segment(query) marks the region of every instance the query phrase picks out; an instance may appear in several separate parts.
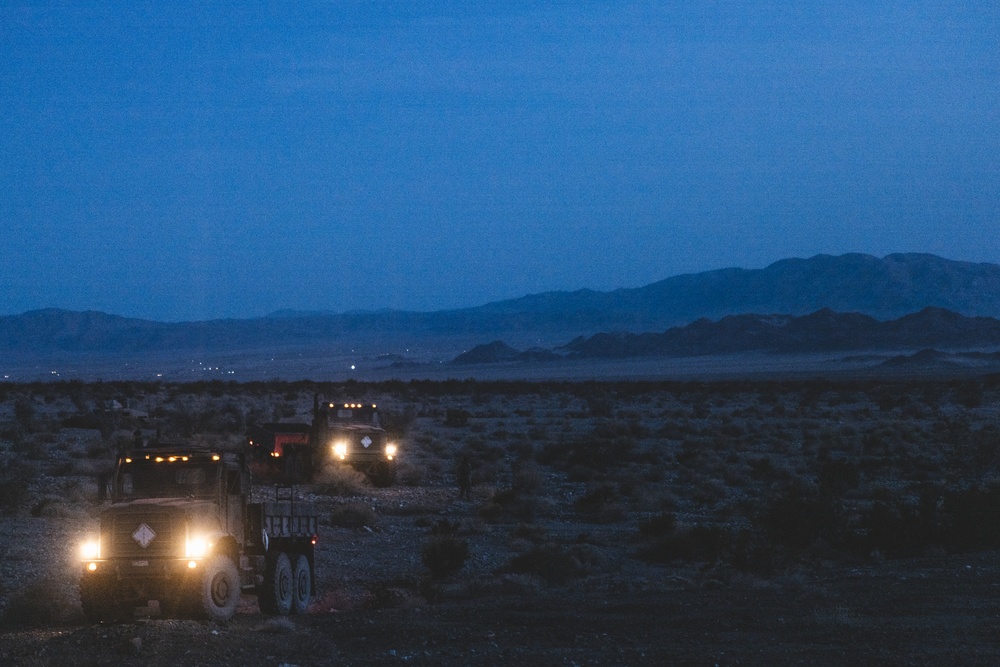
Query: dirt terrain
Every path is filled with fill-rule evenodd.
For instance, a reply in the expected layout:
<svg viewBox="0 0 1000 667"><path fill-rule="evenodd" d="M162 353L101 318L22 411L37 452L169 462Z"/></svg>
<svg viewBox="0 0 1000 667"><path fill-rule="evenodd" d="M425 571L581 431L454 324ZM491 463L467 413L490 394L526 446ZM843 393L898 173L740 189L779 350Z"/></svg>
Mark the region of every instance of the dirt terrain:
<svg viewBox="0 0 1000 667"><path fill-rule="evenodd" d="M298 492L321 509L321 534L317 552L319 593L306 615L274 618L260 614L253 595L245 595L238 614L227 624L161 617L155 604L124 624L87 624L76 593L78 543L97 526L95 476L136 429L237 448L249 422L274 419L303 420L317 387L308 383L197 384L83 383L0 385L0 506L3 510L0 663L16 665L129 665L536 664L554 665L995 664L1000 660L1000 493L997 489L1000 382L990 377L893 381L759 381L699 383L422 382L338 385L345 397L380 402L403 453L398 485L378 490L350 471L332 469ZM458 500L454 465L463 454L474 460L474 497Z"/></svg>

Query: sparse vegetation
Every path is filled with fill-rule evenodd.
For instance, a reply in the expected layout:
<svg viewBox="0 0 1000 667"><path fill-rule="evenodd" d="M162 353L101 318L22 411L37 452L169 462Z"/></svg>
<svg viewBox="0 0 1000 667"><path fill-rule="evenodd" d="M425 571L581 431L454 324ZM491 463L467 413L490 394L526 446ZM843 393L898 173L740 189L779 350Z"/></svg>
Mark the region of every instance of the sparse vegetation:
<svg viewBox="0 0 1000 667"><path fill-rule="evenodd" d="M463 539L451 536L441 536L432 538L425 543L421 553L421 560L434 579L442 579L454 574L463 567L468 557L468 542Z"/></svg>
<svg viewBox="0 0 1000 667"><path fill-rule="evenodd" d="M387 581L371 566L323 565L336 596L355 585L376 609L493 595L555 595L554 589L615 591L631 580L695 589L752 580L759 586L776 586L790 576L808 578L811 568L891 567L898 560L1000 549L1000 416L1000 377L967 380L722 382L401 382L351 386L351 392L384 405L401 450L398 487L376 490L354 469L332 465L301 492L323 508L320 545L331 562L344 549L356 551L354 564L378 556L396 576ZM313 383L186 384L64 383L7 387L0 405L0 511L13 521L73 527L95 520L96 479L107 472L116 451L140 437L147 441L187 438L238 450L247 422L308 412L317 386ZM0 606L34 624L61 622L57 608L32 602L16 585L0 589ZM456 463L466 457L473 463L470 500L459 500ZM110 400L128 401L142 417L102 412ZM7 567L28 570L29 557L9 557Z"/></svg>

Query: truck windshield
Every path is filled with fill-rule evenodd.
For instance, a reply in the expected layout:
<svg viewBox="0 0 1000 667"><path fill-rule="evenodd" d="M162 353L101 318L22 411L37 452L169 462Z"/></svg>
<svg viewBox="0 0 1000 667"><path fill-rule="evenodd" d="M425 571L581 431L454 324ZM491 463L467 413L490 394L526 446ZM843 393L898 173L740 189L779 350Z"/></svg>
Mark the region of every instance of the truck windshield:
<svg viewBox="0 0 1000 667"><path fill-rule="evenodd" d="M137 462L124 465L120 468L117 483L118 496L124 500L140 498L161 497L193 497L200 498L211 497L216 489L215 482L218 465L174 463L162 463Z"/></svg>
<svg viewBox="0 0 1000 667"><path fill-rule="evenodd" d="M369 424L376 426L380 426L379 411L369 408L338 408L331 416L330 421L340 423Z"/></svg>

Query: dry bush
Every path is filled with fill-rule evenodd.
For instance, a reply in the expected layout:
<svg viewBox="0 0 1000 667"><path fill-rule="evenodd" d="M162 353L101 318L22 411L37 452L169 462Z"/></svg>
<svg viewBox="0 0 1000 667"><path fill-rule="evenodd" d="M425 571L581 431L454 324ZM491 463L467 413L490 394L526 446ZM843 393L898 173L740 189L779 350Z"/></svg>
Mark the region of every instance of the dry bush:
<svg viewBox="0 0 1000 667"><path fill-rule="evenodd" d="M545 474L539 465L531 461L522 461L517 462L513 471L512 487L521 493L534 493L542 490L545 483Z"/></svg>
<svg viewBox="0 0 1000 667"><path fill-rule="evenodd" d="M319 494L331 496L355 496L364 495L370 490L370 484L364 474L350 467L329 462L316 477L316 489Z"/></svg>
<svg viewBox="0 0 1000 667"><path fill-rule="evenodd" d="M407 462L400 462L397 467L397 480L404 486L421 486L425 484L428 477L428 471L426 467L419 465L409 459Z"/></svg>
<svg viewBox="0 0 1000 667"><path fill-rule="evenodd" d="M330 525L338 527L354 529L373 528L378 525L378 517L376 513L370 506L360 503L350 503L343 505L337 506L330 511L328 518Z"/></svg>
<svg viewBox="0 0 1000 667"><path fill-rule="evenodd" d="M639 528L639 532L642 537L649 539L653 539L671 535L675 532L677 525L676 515L672 512L664 511L640 524Z"/></svg>
<svg viewBox="0 0 1000 667"><path fill-rule="evenodd" d="M803 484L795 484L787 488L769 502L757 518L756 523L762 534L776 544L796 549L804 548L821 539L830 545L843 545L847 527L843 511L831 497L820 494L816 487Z"/></svg>
<svg viewBox="0 0 1000 667"><path fill-rule="evenodd" d="M506 596L517 597L535 596L541 592L542 583L537 578L530 575L518 574L500 574L499 576L491 575L478 577L461 583L452 593L452 597L469 599L480 598L493 598Z"/></svg>
<svg viewBox="0 0 1000 667"><path fill-rule="evenodd" d="M413 502L394 504L385 504L380 509L381 513L388 516L426 516L436 514L442 511L449 502L442 497L440 499L430 500L424 498Z"/></svg>
<svg viewBox="0 0 1000 667"><path fill-rule="evenodd" d="M15 591L8 601L4 614L4 624L33 627L44 627L65 624L76 620L80 613L80 608L76 588L72 582L65 580L63 576L47 576Z"/></svg>
<svg viewBox="0 0 1000 667"><path fill-rule="evenodd" d="M625 519L625 511L621 501L621 495L618 486L610 483L603 483L591 489L574 503L574 507L585 520L595 523L615 523Z"/></svg>
<svg viewBox="0 0 1000 667"><path fill-rule="evenodd" d="M531 524L545 511L545 503L537 496L533 494L522 493L512 488L494 492L487 502L479 508L478 513L481 519L488 523L501 523L507 521L517 521Z"/></svg>
<svg viewBox="0 0 1000 667"><path fill-rule="evenodd" d="M470 413L464 409L458 408L447 408L446 415L443 424L448 427L455 428L467 427L469 421Z"/></svg>
<svg viewBox="0 0 1000 667"><path fill-rule="evenodd" d="M554 544L544 544L536 547L525 553L516 555L502 568L502 572L534 575L551 584L565 584L572 580L588 576L606 565L606 560L594 547L584 544L565 546Z"/></svg>
<svg viewBox="0 0 1000 667"><path fill-rule="evenodd" d="M29 486L34 480L36 473L35 468L25 463L15 456L0 457L0 512L9 515L14 514L27 495Z"/></svg>
<svg viewBox="0 0 1000 667"><path fill-rule="evenodd" d="M34 504L30 511L31 516L36 517L81 519L86 517L86 511L81 507L86 507L78 500L74 500L67 496L46 495Z"/></svg>
<svg viewBox="0 0 1000 667"><path fill-rule="evenodd" d="M425 543L421 553L421 561L430 572L432 578L442 579L455 573L463 567L468 557L468 541L449 535L432 538Z"/></svg>
<svg viewBox="0 0 1000 667"><path fill-rule="evenodd" d="M660 563L667 563L676 561L691 562L714 562L720 560L724 554L732 550L732 536L722 526L702 524L670 530L666 519L664 525L648 528L652 532L644 545L638 550L638 555L641 559Z"/></svg>

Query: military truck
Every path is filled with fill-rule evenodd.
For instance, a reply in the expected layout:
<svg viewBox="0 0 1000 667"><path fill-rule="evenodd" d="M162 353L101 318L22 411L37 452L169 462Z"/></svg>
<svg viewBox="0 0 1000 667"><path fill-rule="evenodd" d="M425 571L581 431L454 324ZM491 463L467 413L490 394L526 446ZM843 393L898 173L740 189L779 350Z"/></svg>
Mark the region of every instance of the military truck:
<svg viewBox="0 0 1000 667"><path fill-rule="evenodd" d="M166 445L125 451L118 456L111 489L112 504L101 513L99 533L82 545L81 603L86 616L93 621L131 618L135 609L156 600L163 615L195 616L223 622L234 615L242 592L257 594L261 612L273 614L304 613L315 590L314 546L318 536L318 517L311 504L296 500L292 486L277 486L266 489L273 499L255 501L250 472L243 455L187 445Z"/></svg>
<svg viewBox="0 0 1000 667"><path fill-rule="evenodd" d="M275 423L261 424L251 427L248 437L248 456L257 473L291 482L307 481L314 478L316 473L329 463L351 466L366 474L375 486L392 486L396 476L397 445L388 441L377 404L353 402L333 402L324 400L317 394L314 399L312 424L292 423Z"/></svg>

